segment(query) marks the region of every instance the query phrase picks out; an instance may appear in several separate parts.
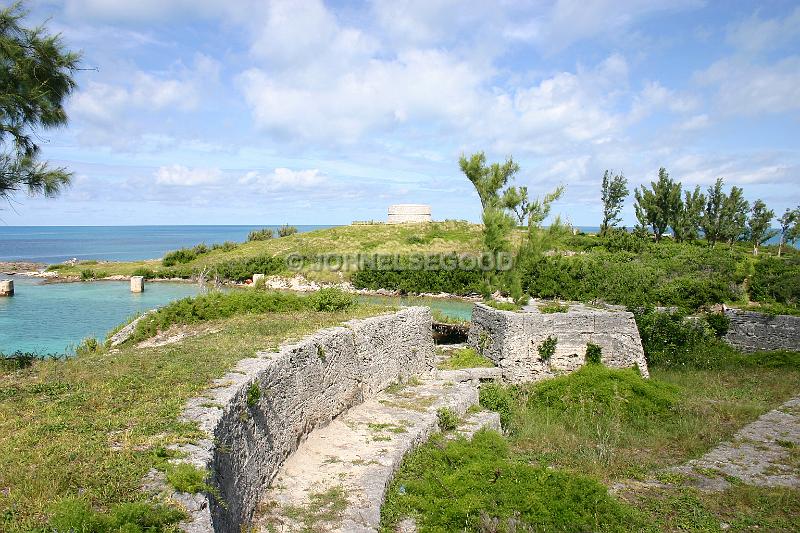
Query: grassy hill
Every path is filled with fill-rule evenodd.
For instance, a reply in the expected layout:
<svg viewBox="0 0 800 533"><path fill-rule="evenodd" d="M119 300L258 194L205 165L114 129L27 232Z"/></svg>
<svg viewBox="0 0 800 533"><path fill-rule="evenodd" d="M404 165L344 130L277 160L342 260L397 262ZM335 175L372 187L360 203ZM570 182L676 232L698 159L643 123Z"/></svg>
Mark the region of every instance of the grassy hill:
<svg viewBox="0 0 800 533"><path fill-rule="evenodd" d="M481 248L481 226L461 221L446 221L430 223L394 225L363 225L343 226L259 241L253 241L218 248L202 254L195 259L170 269L163 266L161 260L149 260L126 262L107 262L85 261L75 265L55 265L50 268L63 276L82 277L86 279L118 275L131 276L144 269L167 276L190 277L192 272L236 261L246 261L264 257L285 257L291 254L299 254L307 258L327 254L393 254L478 253Z"/></svg>

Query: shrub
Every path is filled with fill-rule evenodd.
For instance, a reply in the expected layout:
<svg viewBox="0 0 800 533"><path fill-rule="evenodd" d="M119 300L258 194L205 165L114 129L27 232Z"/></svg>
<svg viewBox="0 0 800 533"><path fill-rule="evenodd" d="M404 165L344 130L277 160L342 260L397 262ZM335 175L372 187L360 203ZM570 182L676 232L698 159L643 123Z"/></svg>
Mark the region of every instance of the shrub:
<svg viewBox="0 0 800 533"><path fill-rule="evenodd" d="M483 303L495 309L506 311L519 311L523 307L515 303L495 300L490 299L488 300L484 300Z"/></svg>
<svg viewBox="0 0 800 533"><path fill-rule="evenodd" d="M67 498L51 506L50 513L49 530L56 532L109 533L137 533L142 532L155 533L173 531L175 524L186 517L185 513L177 508L140 502L123 503L112 507L109 513L101 513L93 510L88 502L77 498Z"/></svg>
<svg viewBox="0 0 800 533"><path fill-rule="evenodd" d="M138 267L130 274L133 276L141 276L147 279L154 279L159 276L151 269L143 267Z"/></svg>
<svg viewBox="0 0 800 533"><path fill-rule="evenodd" d="M351 280L356 288L375 290L382 289L397 291L403 294L416 293L446 293L458 295L469 295L481 293L483 279L482 273L478 269L471 270L439 268L422 269L418 268L411 268L412 262L425 261L427 256L403 256L398 262L387 265L377 264L371 262L361 266L360 270L352 274Z"/></svg>
<svg viewBox="0 0 800 533"><path fill-rule="evenodd" d="M486 409L500 413L501 423L502 427L507 430L511 427L514 405L516 401L515 396L516 389L510 386L505 386L496 382L481 385L479 392L479 404Z"/></svg>
<svg viewBox="0 0 800 533"><path fill-rule="evenodd" d="M286 237L298 233L298 229L294 226L286 224L279 227L278 232L278 237Z"/></svg>
<svg viewBox="0 0 800 533"><path fill-rule="evenodd" d="M358 302L355 296L344 292L340 289L336 288L324 288L319 290L309 297L311 308L317 311L328 312L341 311L355 306Z"/></svg>
<svg viewBox="0 0 800 533"><path fill-rule="evenodd" d="M554 313L566 313L569 309L568 305L561 304L557 302L553 302L546 304L540 305L538 308L541 313L549 314Z"/></svg>
<svg viewBox="0 0 800 533"><path fill-rule="evenodd" d="M260 241L269 240L274 237L274 231L269 228L262 228L264 229L255 230L251 231L248 236L248 241Z"/></svg>
<svg viewBox="0 0 800 533"><path fill-rule="evenodd" d="M75 352L78 356L82 355L86 355L99 352L102 348L102 343L94 337L87 337L76 347Z"/></svg>
<svg viewBox="0 0 800 533"><path fill-rule="evenodd" d="M616 228L608 231L602 236L601 241L604 248L611 252L616 252L621 251L639 254L650 248L650 241L642 238L623 229Z"/></svg>
<svg viewBox="0 0 800 533"><path fill-rule="evenodd" d="M80 278L83 282L84 281L92 280L96 278L95 272L91 269L83 269L80 273Z"/></svg>
<svg viewBox="0 0 800 533"><path fill-rule="evenodd" d="M137 342L150 337L176 324L190 324L244 314L254 314L270 312L284 312L305 310L310 307L310 299L295 294L246 290L240 290L227 293L214 292L207 294L175 301L140 320L131 338L131 342Z"/></svg>
<svg viewBox="0 0 800 533"><path fill-rule="evenodd" d="M175 464L169 464L166 470L166 481L178 491L190 494L194 494L208 490L208 486L205 480L207 476L206 471L188 463L179 463Z"/></svg>
<svg viewBox="0 0 800 533"><path fill-rule="evenodd" d="M723 313L707 313L705 317L706 322L717 338L720 338L725 336L729 330L730 324L730 319Z"/></svg>
<svg viewBox="0 0 800 533"><path fill-rule="evenodd" d="M458 415L451 409L445 407L437 410L437 418L440 431L451 431L456 429L459 421Z"/></svg>
<svg viewBox="0 0 800 533"><path fill-rule="evenodd" d="M211 250L220 250L224 252L231 251L237 248L238 244L234 242L230 241L226 241L220 244L216 243L212 245Z"/></svg>
<svg viewBox="0 0 800 533"><path fill-rule="evenodd" d="M586 348L585 359L587 364L602 364L602 348L598 345L592 343L588 343Z"/></svg>
<svg viewBox="0 0 800 533"><path fill-rule="evenodd" d="M549 362L552 357L555 353L558 340L556 336L548 336L537 348L541 361L545 362Z"/></svg>
<svg viewBox="0 0 800 533"><path fill-rule="evenodd" d="M381 530L393 531L397 523L405 517L415 516L420 531L617 531L646 529L643 519L633 509L611 497L605 487L595 480L572 473L538 467L514 459L505 440L495 432L483 430L476 433L471 442L461 438L448 443L439 435L408 456L389 488L387 498L381 510Z"/></svg>
<svg viewBox="0 0 800 533"><path fill-rule="evenodd" d="M776 302L796 306L800 305L800 257L788 257L784 258L763 258L755 264L753 275L750 277L749 290L752 300L762 302Z"/></svg>
<svg viewBox="0 0 800 533"><path fill-rule="evenodd" d="M546 407L558 412L579 410L589 416L605 416L612 411L630 421L635 421L643 417L666 416L678 400L677 388L666 383L644 378L633 369L613 369L600 365L585 365L575 372L538 383L529 391L528 402L529 407Z"/></svg>
<svg viewBox="0 0 800 533"><path fill-rule="evenodd" d="M258 383L254 382L249 385L247 390L246 399L247 406L252 408L257 404L261 396L261 392Z"/></svg>
<svg viewBox="0 0 800 533"><path fill-rule="evenodd" d="M471 348L462 348L452 352L449 358L444 361L439 365L439 369L446 370L453 370L469 368L491 367L495 366L493 362L487 358L477 353L475 349Z"/></svg>
<svg viewBox="0 0 800 533"><path fill-rule="evenodd" d="M188 263L194 261L198 256L206 254L212 250L204 244L200 243L192 248L183 248L169 252L162 258L162 265L166 267L170 267L175 265Z"/></svg>
<svg viewBox="0 0 800 533"><path fill-rule="evenodd" d="M659 312L652 309L634 309L634 315L639 331L648 365L667 367L707 366L695 356L701 353L696 349L711 339L709 331L704 328L701 322L687 320L681 313L673 313Z"/></svg>
<svg viewBox="0 0 800 533"><path fill-rule="evenodd" d="M244 259L235 259L222 262L214 266L213 274L222 279L240 282L251 279L254 273L262 273L266 275L274 275L286 271L286 264L283 258L265 255Z"/></svg>

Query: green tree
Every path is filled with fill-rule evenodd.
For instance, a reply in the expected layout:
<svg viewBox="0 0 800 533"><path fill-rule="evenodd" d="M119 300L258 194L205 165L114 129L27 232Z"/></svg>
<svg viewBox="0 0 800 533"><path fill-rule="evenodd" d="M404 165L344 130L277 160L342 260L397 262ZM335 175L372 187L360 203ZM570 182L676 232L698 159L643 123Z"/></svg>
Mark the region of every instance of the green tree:
<svg viewBox="0 0 800 533"><path fill-rule="evenodd" d="M778 234L778 231L771 229L771 222L775 215L773 210L769 210L766 205L760 198L753 203L749 218L747 220L747 229L746 234L749 241L753 246L753 255L758 255L760 245Z"/></svg>
<svg viewBox="0 0 800 533"><path fill-rule="evenodd" d="M744 199L742 189L734 186L728 195L723 191L724 183L723 178L718 178L713 186L707 189L706 206L701 219L701 225L705 237L710 246L715 246L719 242L727 242L732 243L745 235L747 228L747 217L749 209L749 203Z"/></svg>
<svg viewBox="0 0 800 533"><path fill-rule="evenodd" d="M722 215L722 236L725 241L731 244L738 240L745 238L747 230L747 223L748 213L750 209L748 201L744 197L742 189L733 185L729 194L727 195L723 204Z"/></svg>
<svg viewBox="0 0 800 533"><path fill-rule="evenodd" d="M648 226L652 228L656 241L660 241L667 228L671 226L680 209L681 203L681 184L673 181L669 176L666 169L662 167L659 171L659 177L657 182L651 182L651 190L645 187L637 188L634 192L636 200L635 209L636 215L640 225L644 227Z"/></svg>
<svg viewBox="0 0 800 533"><path fill-rule="evenodd" d="M800 205L797 209L791 209L787 208L782 216L778 219L780 227L780 237L778 249L778 256L781 256L783 246L787 242L793 242L798 237L792 235L793 233L797 234L797 231L791 231L797 229L800 218Z"/></svg>
<svg viewBox="0 0 800 533"><path fill-rule="evenodd" d="M528 191L526 186L518 187L510 187L503 192L502 203L505 208L511 210L514 214L518 221L520 226L524 225L527 216L530 203L528 196Z"/></svg>
<svg viewBox="0 0 800 533"><path fill-rule="evenodd" d="M73 75L78 68L79 54L67 51L58 35L49 35L45 27L27 28L22 24L26 14L20 2L0 11L0 58L4 66L0 78L0 142L3 148L0 154L0 198L10 199L15 193L25 190L30 194L54 196L70 182L71 174L63 168L53 168L38 160L40 148L36 142L38 130L58 127L66 124L67 116L63 106L66 98L76 87Z"/></svg>
<svg viewBox="0 0 800 533"><path fill-rule="evenodd" d="M493 207L500 207L500 190L508 184L516 175L519 171L519 166L510 155L504 163L494 163L487 166L484 152L478 152L468 159L462 154L459 162L461 170L473 184L479 196L483 209L489 208L492 203L497 204Z"/></svg>
<svg viewBox="0 0 800 533"><path fill-rule="evenodd" d="M713 186L707 188L708 196L707 194L706 206L701 219L701 226L705 237L708 243L713 247L721 239L723 208L726 196L723 190L724 179L718 178Z"/></svg>
<svg viewBox="0 0 800 533"><path fill-rule="evenodd" d="M628 195L627 180L622 174L614 175L606 169L603 178L601 192L601 197L603 204L603 220L600 227L601 234L605 234L610 227L614 227L621 219L619 215L623 206L624 200Z"/></svg>
<svg viewBox="0 0 800 533"><path fill-rule="evenodd" d="M673 222L672 226L676 241L681 242L695 240L699 237L702 216L706 201L705 196L701 193L699 185L692 192L688 191L684 191L684 198L680 204L680 208Z"/></svg>

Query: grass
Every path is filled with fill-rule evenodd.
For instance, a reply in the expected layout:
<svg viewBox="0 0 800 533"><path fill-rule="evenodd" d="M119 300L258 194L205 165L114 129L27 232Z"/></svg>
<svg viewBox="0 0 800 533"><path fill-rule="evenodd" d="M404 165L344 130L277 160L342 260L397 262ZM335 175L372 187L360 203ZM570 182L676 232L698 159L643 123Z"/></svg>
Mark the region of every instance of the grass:
<svg viewBox="0 0 800 533"><path fill-rule="evenodd" d="M561 304L557 302L551 302L553 303L542 304L538 306L539 311L546 314L555 313L565 313L569 311L569 306L565 304Z"/></svg>
<svg viewBox="0 0 800 533"><path fill-rule="evenodd" d="M439 370L454 370L470 368L489 367L495 367L494 363L487 358L479 354L472 348L461 348L451 352L450 356L438 365Z"/></svg>
<svg viewBox="0 0 800 533"><path fill-rule="evenodd" d="M111 513L120 504L151 504L140 490L141 481L150 468L164 468L163 449L170 444L189 441L200 437L197 427L178 420L186 400L201 393L211 380L222 375L239 360L253 355L258 350L273 349L283 342L350 319L372 315L384 308L360 307L325 314L306 310L233 317L210 321L216 333L190 338L178 344L145 349L127 346L112 354L104 350L60 361L35 361L31 367L0 374L0 530L11 533L41 529L54 517L52 505L64 499L78 499L100 513Z"/></svg>
<svg viewBox="0 0 800 533"><path fill-rule="evenodd" d="M577 476L530 465L514 456L503 436L491 431L479 431L471 442L461 438L447 444L439 435L409 456L390 486L387 499L382 509L381 531L392 532L399 521L409 516L416 518L420 531L627 531L640 529L646 522L631 506L616 501L600 483L584 476Z"/></svg>
<svg viewBox="0 0 800 533"><path fill-rule="evenodd" d="M722 521L733 529L796 530L800 527L800 490L747 487L738 482L722 493L706 494L681 485L681 476L658 476L663 469L702 455L748 423L800 392L800 363L795 352L766 353L758 364L753 356L741 356L737 365L732 359L715 368L651 368L651 379L645 380L634 370L611 370L599 364L587 365L577 372L537 384L516 387L491 382L480 387L480 405L499 412L507 437L492 441L482 437L452 445L435 440L408 457L390 489L388 502L382 513L384 531L389 531L398 520L411 515L428 531L470 530L485 531L535 530L595 531L612 530L719 530ZM594 523L587 524L573 505L575 501L594 504L605 501L604 485L619 481L655 478L679 485L673 488L638 489L624 495L620 508L602 506L593 510ZM544 472L552 485L527 484L533 472ZM529 502L548 501L547 512L528 514ZM517 475L514 485L502 487L495 482L497 476ZM628 521L619 527L611 518L622 512ZM520 490L528 496L525 502L515 501Z"/></svg>
<svg viewBox="0 0 800 533"><path fill-rule="evenodd" d="M357 301L353 296L334 288L327 288L305 296L292 293L251 289L236 290L225 293L217 292L186 298L173 302L146 316L139 322L129 340L132 343L141 341L169 328L174 325L187 325L230 317L236 315L300 311L306 310L328 312L343 310L355 306Z"/></svg>
<svg viewBox="0 0 800 533"><path fill-rule="evenodd" d="M231 249L218 248L198 255L190 261L180 264L189 270L210 267L224 262L256 258L263 255L284 257L290 254L298 254L307 258L327 254L349 254L366 253L370 254L449 253L478 253L481 248L481 226L459 221L446 221L420 224L354 226L343 226L290 235L285 237L244 242ZM98 262L99 266L109 275L131 275L136 269L150 269L157 273L163 267L160 260L122 262ZM63 276L80 277L83 266L58 265L51 269ZM316 272L309 265L301 271L311 279L327 281L339 278L332 273Z"/></svg>

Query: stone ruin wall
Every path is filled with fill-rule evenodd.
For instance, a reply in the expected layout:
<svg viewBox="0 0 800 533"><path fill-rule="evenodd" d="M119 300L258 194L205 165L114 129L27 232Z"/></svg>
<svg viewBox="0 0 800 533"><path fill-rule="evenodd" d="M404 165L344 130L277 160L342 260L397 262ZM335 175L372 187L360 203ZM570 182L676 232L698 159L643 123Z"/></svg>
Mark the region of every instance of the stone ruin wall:
<svg viewBox="0 0 800 533"><path fill-rule="evenodd" d="M631 312L598 310L580 307L564 313L553 313L501 311L483 304L476 304L473 310L473 318L468 340L469 344L501 368L505 380L515 384L536 381L576 370L584 364L587 344L593 343L602 347L602 362L607 366L614 368L638 367L645 377L650 376L638 330ZM549 362L541 361L537 349L546 338L552 335L558 338L555 353Z"/></svg>
<svg viewBox="0 0 800 533"><path fill-rule="evenodd" d="M197 422L208 437L197 444L182 446L187 461L210 472L210 484L218 495L174 495L190 510L190 520L182 524L185 531L220 532L240 531L250 520L261 495L285 460L314 428L323 426L348 409L375 395L394 382L432 370L434 363L434 346L431 328L431 313L427 307L412 307L392 314L348 322L345 326L324 329L274 353L258 353L257 357L241 361L234 370L216 382L205 396L191 400L184 415L187 420Z"/></svg>
<svg viewBox="0 0 800 533"><path fill-rule="evenodd" d="M730 320L729 330L723 338L726 342L738 349L747 352L781 350L800 350L800 316L779 315L774 316L756 312L733 309L725 309L725 314Z"/></svg>

